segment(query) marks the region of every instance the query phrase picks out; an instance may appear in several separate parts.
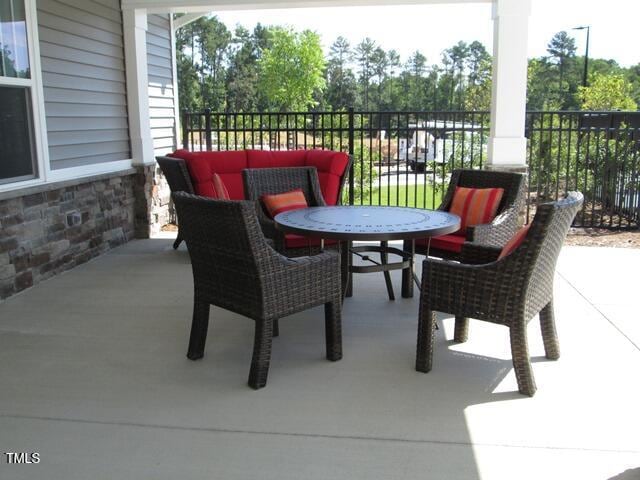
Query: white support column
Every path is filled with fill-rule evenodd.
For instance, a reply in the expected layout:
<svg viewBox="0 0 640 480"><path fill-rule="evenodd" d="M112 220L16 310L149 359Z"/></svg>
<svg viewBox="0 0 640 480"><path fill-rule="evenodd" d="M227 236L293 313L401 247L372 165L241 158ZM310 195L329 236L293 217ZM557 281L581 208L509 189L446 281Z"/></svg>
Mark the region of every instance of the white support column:
<svg viewBox="0 0 640 480"><path fill-rule="evenodd" d="M123 16L125 61L129 126L129 132L131 144L133 165L148 165L154 163L153 144L151 135L148 88L147 53L146 37L147 29L147 12L143 9L123 9Z"/></svg>
<svg viewBox="0 0 640 480"><path fill-rule="evenodd" d="M488 168L499 169L523 169L526 165L526 139L524 135L526 108L527 78L527 57L528 25L531 6L531 0L493 0L493 20L494 24L493 43L493 73L490 135L488 149Z"/></svg>

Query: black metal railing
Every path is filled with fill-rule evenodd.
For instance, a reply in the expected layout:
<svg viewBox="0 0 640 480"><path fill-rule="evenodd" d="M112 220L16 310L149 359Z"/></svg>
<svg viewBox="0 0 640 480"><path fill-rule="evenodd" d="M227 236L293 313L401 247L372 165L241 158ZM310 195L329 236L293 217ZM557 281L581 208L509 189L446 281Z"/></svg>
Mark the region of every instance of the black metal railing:
<svg viewBox="0 0 640 480"><path fill-rule="evenodd" d="M429 208L437 207L454 168L482 168L486 162L490 115L487 111L379 112L350 111L342 112L217 113L206 110L200 112L184 112L182 122L183 147L192 150L270 149L275 150L319 148L345 151L353 156L354 161L344 201L351 204L402 205ZM582 190L587 201L575 221L575 226L621 229L638 227L640 219L640 180L638 156L640 145L640 112L528 112L526 120L527 151L529 174L528 219L538 203L557 199L569 190Z"/></svg>

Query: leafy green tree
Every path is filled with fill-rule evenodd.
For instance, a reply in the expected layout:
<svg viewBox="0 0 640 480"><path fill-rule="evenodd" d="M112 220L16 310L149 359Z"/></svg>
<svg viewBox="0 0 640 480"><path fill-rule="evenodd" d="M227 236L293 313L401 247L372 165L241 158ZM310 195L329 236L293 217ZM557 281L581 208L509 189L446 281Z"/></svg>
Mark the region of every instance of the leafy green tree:
<svg viewBox="0 0 640 480"><path fill-rule="evenodd" d="M323 73L325 62L319 36L315 33L308 30L298 33L292 30L279 27L274 27L271 32L271 46L264 51L259 61L260 72L259 81L259 89L265 95L270 109L278 111L288 110L293 111L303 110L315 104L314 92L324 90L325 84Z"/></svg>
<svg viewBox="0 0 640 480"><path fill-rule="evenodd" d="M463 109L463 75L466 63L469 56L469 47L465 42L461 41L455 45L447 49L443 53L443 62L449 69L449 109L452 110L455 108L459 110ZM456 99L456 89L458 94Z"/></svg>
<svg viewBox="0 0 640 480"><path fill-rule="evenodd" d="M578 71L576 68L576 60L575 55L576 49L575 40L568 35L566 31L562 31L555 34L549 43L547 49L549 56L548 58L551 65L556 65L549 71L555 73L555 83L557 86L555 92L551 92L553 99L550 103L554 104L555 109L566 109L575 107L575 94L577 87Z"/></svg>
<svg viewBox="0 0 640 480"><path fill-rule="evenodd" d="M355 76L348 66L351 59L352 55L349 43L345 38L340 36L336 40L331 46L327 64L326 75L327 88L326 89L326 100L333 110L344 110L354 105L357 93L357 86Z"/></svg>
<svg viewBox="0 0 640 480"><path fill-rule="evenodd" d="M468 85L478 85L483 83L491 77L491 56L487 51L483 44L478 41L475 41L468 45L468 55L466 59L466 64L468 71Z"/></svg>
<svg viewBox="0 0 640 480"><path fill-rule="evenodd" d="M469 55L466 60L467 74L467 82L463 97L464 97L464 109L470 111L489 110L491 105L492 85L491 77L492 73L492 58L480 42L474 41L469 45L468 50Z"/></svg>
<svg viewBox="0 0 640 480"><path fill-rule="evenodd" d="M356 46L355 53L355 58L359 66L359 80L361 87L361 100L360 104L364 110L369 110L369 94L371 77L373 76L373 57L376 46L375 42L367 36L365 39Z"/></svg>
<svg viewBox="0 0 640 480"><path fill-rule="evenodd" d="M383 87L384 92L384 96L381 102L380 108L384 110L394 110L399 108L402 103L399 88L399 83L396 77L400 67L400 56L396 50L392 49L387 52L386 65L386 74Z"/></svg>
<svg viewBox="0 0 640 480"><path fill-rule="evenodd" d="M195 48L196 30L192 22L176 32L176 57L178 80L178 85L179 103L181 108L189 110L197 110L203 107L201 95L200 78L198 67L195 61Z"/></svg>
<svg viewBox="0 0 640 480"><path fill-rule="evenodd" d="M591 77L590 84L586 87L580 87L578 94L583 110L637 110L637 105L632 96L632 85L620 74L596 74Z"/></svg>
<svg viewBox="0 0 640 480"><path fill-rule="evenodd" d="M426 70L426 58L420 51L415 51L408 60L405 67L406 69L407 95L407 108L411 110L420 110L425 108L426 100L426 93L424 77Z"/></svg>
<svg viewBox="0 0 640 480"><path fill-rule="evenodd" d="M202 92L202 100L205 106L215 111L223 110L225 106L225 62L231 39L231 35L225 24L221 22L215 17L203 17L194 22L194 28L198 29L197 43L201 61L200 67Z"/></svg>
<svg viewBox="0 0 640 480"><path fill-rule="evenodd" d="M258 62L264 49L269 47L269 30L263 27L258 23L251 33L242 26L238 26L235 31L235 37L233 41L233 49L230 54L230 58L226 81L227 95L227 108L231 111L244 112L261 109L265 102L259 95L258 86L258 77L259 69Z"/></svg>

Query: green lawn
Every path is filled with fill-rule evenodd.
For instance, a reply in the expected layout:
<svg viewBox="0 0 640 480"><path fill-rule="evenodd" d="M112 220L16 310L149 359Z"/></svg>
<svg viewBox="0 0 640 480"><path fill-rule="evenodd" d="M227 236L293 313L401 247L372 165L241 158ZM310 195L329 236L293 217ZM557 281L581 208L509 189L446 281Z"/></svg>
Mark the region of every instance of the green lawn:
<svg viewBox="0 0 640 480"><path fill-rule="evenodd" d="M395 206L406 206L431 209L435 208L440 205L441 197L441 192L435 192L435 203L434 200L434 191L432 186L428 185L411 185L407 186L394 186L377 188L373 189L370 195L366 195L361 199L358 197L355 198L354 204L390 205Z"/></svg>

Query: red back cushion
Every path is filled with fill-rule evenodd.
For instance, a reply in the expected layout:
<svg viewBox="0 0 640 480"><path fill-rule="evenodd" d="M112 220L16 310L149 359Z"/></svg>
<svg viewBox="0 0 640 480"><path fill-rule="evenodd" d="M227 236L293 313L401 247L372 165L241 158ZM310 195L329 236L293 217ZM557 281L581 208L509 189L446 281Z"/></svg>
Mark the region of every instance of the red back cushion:
<svg viewBox="0 0 640 480"><path fill-rule="evenodd" d="M248 150L247 152L248 168L269 168L292 167L298 167L305 166L305 158L306 152L303 150L281 151L274 151Z"/></svg>
<svg viewBox="0 0 640 480"><path fill-rule="evenodd" d="M215 172L212 177L213 179L213 183L215 198L220 199L229 200L230 198L229 193L227 189L220 176Z"/></svg>
<svg viewBox="0 0 640 480"><path fill-rule="evenodd" d="M318 176L321 189L325 202L329 205L336 205L338 202L338 195L340 187L340 179L345 174L345 170L348 164L349 158L347 154L343 152L337 152L329 150L306 150L306 166L315 166L318 172Z"/></svg>
<svg viewBox="0 0 640 480"><path fill-rule="evenodd" d="M456 187L452 202L448 212L458 215L461 219L461 224L460 233L464 233L466 227L481 224L485 224L490 222L494 219L505 189L499 188L494 188L480 189L461 187Z"/></svg>
<svg viewBox="0 0 640 480"><path fill-rule="evenodd" d="M217 193L213 181L213 174L217 173L228 192L229 198L235 200L245 199L241 173L242 169L247 168L246 151L196 152L189 152L185 150L177 150L172 156L184 159L193 183L196 194L213 198L217 198Z"/></svg>
<svg viewBox="0 0 640 480"><path fill-rule="evenodd" d="M245 199L244 189L241 172L245 168L267 168L309 166L316 166L322 195L328 205L336 205L339 200L340 181L345 172L349 159L346 153L327 150L308 150L274 151L246 150L210 152L212 151L194 152L181 149L168 156L184 159L193 183L196 194L209 197L216 198L217 194L213 181L213 173L217 174L227 190L230 199L235 200Z"/></svg>
<svg viewBox="0 0 640 480"><path fill-rule="evenodd" d="M277 214L292 210L295 210L308 207L304 194L300 188L295 190L279 194L268 195L263 195L259 198L272 218L276 216Z"/></svg>
<svg viewBox="0 0 640 480"><path fill-rule="evenodd" d="M524 241L531 226L531 224L528 224L519 229L514 235L504 246L498 258L498 260L505 257L517 249Z"/></svg>

